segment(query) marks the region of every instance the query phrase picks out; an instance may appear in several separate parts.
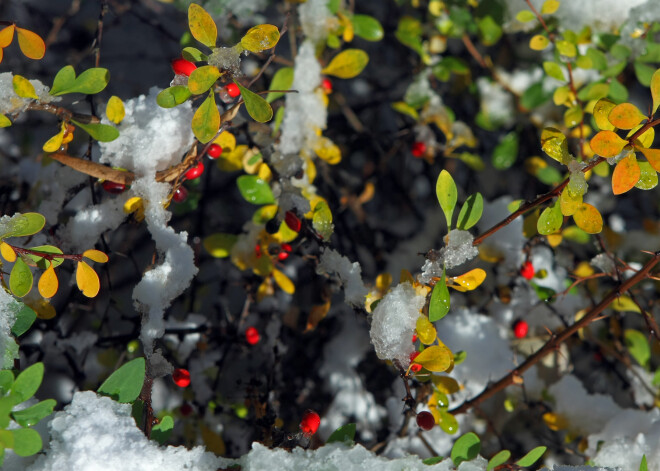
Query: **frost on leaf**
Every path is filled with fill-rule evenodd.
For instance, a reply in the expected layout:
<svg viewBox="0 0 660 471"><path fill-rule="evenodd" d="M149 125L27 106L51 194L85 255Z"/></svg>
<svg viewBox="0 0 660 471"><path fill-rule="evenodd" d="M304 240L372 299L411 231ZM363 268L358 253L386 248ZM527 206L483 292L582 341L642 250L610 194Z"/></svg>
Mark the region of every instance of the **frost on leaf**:
<svg viewBox="0 0 660 471"><path fill-rule="evenodd" d="M361 273L361 268L358 262L351 263L348 259L332 249L325 249L321 255L319 264L317 267L317 273L322 274L336 274L341 281L344 288L346 302L356 307L360 308L364 307L365 299L368 292L362 280Z"/></svg>
<svg viewBox="0 0 660 471"><path fill-rule="evenodd" d="M441 278L443 270L443 262L446 269L455 267L473 258L478 255L478 249L473 246L473 236L467 231L463 231L456 229L450 232L448 236L448 245L435 253L434 261L427 260L422 268L422 274L418 277L421 283L428 284L432 278Z"/></svg>

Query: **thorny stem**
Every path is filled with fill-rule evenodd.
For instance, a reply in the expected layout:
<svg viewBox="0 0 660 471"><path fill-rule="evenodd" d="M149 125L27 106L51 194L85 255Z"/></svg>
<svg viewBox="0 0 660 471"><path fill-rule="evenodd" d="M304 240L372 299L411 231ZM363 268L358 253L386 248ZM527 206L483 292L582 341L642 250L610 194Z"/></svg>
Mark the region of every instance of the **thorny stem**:
<svg viewBox="0 0 660 471"><path fill-rule="evenodd" d="M525 372L548 354L558 349L561 344L574 334L591 323L613 302L622 294L641 281L648 277L649 273L660 260L660 251L654 254L653 258L646 263L636 274L614 289L599 303L595 306L582 318L566 329L558 333L553 333L546 344L525 360L522 364L488 387L480 394L448 412L454 414L464 413L510 385Z"/></svg>
<svg viewBox="0 0 660 471"><path fill-rule="evenodd" d="M52 261L57 258L62 259L67 259L77 261L82 261L84 255L80 254L62 254L42 252L16 246L4 242L12 248L16 253L29 255L33 255L44 258L49 261Z"/></svg>

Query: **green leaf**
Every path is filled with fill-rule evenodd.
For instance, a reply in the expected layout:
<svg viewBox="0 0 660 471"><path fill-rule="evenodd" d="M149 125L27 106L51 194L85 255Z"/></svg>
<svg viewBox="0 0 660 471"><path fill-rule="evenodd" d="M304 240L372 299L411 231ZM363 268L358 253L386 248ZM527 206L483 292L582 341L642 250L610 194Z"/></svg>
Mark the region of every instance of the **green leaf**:
<svg viewBox="0 0 660 471"><path fill-rule="evenodd" d="M335 56L330 62L322 71L323 74L330 75L345 79L352 78L360 74L369 62L369 56L365 51L358 49L346 49Z"/></svg>
<svg viewBox="0 0 660 471"><path fill-rule="evenodd" d="M28 306L19 302L11 304L9 307L14 313L16 317L16 321L15 321L11 331L14 336L19 337L29 330L36 319L36 314L34 310Z"/></svg>
<svg viewBox="0 0 660 471"><path fill-rule="evenodd" d="M634 61L634 68L636 76L639 82L644 86L648 87L650 86L653 74L655 71L655 69L645 64L638 60Z"/></svg>
<svg viewBox="0 0 660 471"><path fill-rule="evenodd" d="M626 329L624 332L624 337L625 343L631 355L641 366L646 367L650 361L651 353L649 343L645 335L639 331L632 329Z"/></svg>
<svg viewBox="0 0 660 471"><path fill-rule="evenodd" d="M294 76L294 69L291 67L281 67L274 75L269 87L270 90L287 90L291 88ZM284 95L282 92L269 92L265 100L270 103Z"/></svg>
<svg viewBox="0 0 660 471"><path fill-rule="evenodd" d="M503 464L510 458L511 454L510 450L502 450L499 452L489 460L487 467L487 471L489 471L494 468Z"/></svg>
<svg viewBox="0 0 660 471"><path fill-rule="evenodd" d="M9 286L11 291L15 296L20 298L26 296L31 290L33 282L33 275L28 265L24 262L22 258L17 258L10 273Z"/></svg>
<svg viewBox="0 0 660 471"><path fill-rule="evenodd" d="M450 309L450 297L449 290L446 284L446 275L443 267L443 273L441 279L435 283L432 293L429 306L429 321L434 322L441 319L446 316Z"/></svg>
<svg viewBox="0 0 660 471"><path fill-rule="evenodd" d="M337 442L353 442L355 437L356 429L356 423L349 423L338 428L327 438L326 444Z"/></svg>
<svg viewBox="0 0 660 471"><path fill-rule="evenodd" d="M566 81L563 71L560 66L557 62L547 61L543 62L543 67L547 75L558 80L563 82Z"/></svg>
<svg viewBox="0 0 660 471"><path fill-rule="evenodd" d="M502 35L502 29L500 25L489 15L488 15L480 19L477 19L477 23L479 31L479 35L484 45L488 46L492 46L498 42Z"/></svg>
<svg viewBox="0 0 660 471"><path fill-rule="evenodd" d="M51 261L48 260L41 256L33 254L25 254L24 260L28 265L37 267L44 270L48 268L52 264L55 269L64 262L64 258L55 258ZM32 247L29 249L39 252L50 254L59 255L63 254L62 250L57 247L50 245L38 246Z"/></svg>
<svg viewBox="0 0 660 471"><path fill-rule="evenodd" d="M151 434L151 438L159 443L159 444L164 445L173 431L174 421L172 417L167 415L161 419L159 423L153 426Z"/></svg>
<svg viewBox="0 0 660 471"><path fill-rule="evenodd" d="M216 258L225 258L229 255L233 246L238 239L238 236L233 234L217 233L204 238L203 243L204 247L210 255Z"/></svg>
<svg viewBox="0 0 660 471"><path fill-rule="evenodd" d="M241 91L241 96L245 104L246 109L248 113L255 121L263 123L270 121L273 115L273 111L269 103L265 99L234 81Z"/></svg>
<svg viewBox="0 0 660 471"><path fill-rule="evenodd" d="M652 114L654 114L660 105L660 68L653 73L651 78L650 89L652 96L652 101L653 105L652 110Z"/></svg>
<svg viewBox="0 0 660 471"><path fill-rule="evenodd" d="M640 471L648 471L647 460L645 454L644 454L640 463L639 470Z"/></svg>
<svg viewBox="0 0 660 471"><path fill-rule="evenodd" d="M540 459L545 452L547 448L546 446L540 446L535 448L530 451L522 458L515 463L517 465L523 467L528 467L533 465L536 461Z"/></svg>
<svg viewBox="0 0 660 471"><path fill-rule="evenodd" d="M315 205L312 221L312 225L314 229L323 239L327 240L331 237L334 227L332 223L333 221L333 215L327 204L323 200Z"/></svg>
<svg viewBox="0 0 660 471"><path fill-rule="evenodd" d="M551 302L555 301L553 297L556 293L553 289L545 287L540 286L535 283L530 283L536 294L539 299L543 301Z"/></svg>
<svg viewBox="0 0 660 471"><path fill-rule="evenodd" d="M105 89L109 81L110 76L108 70L104 68L95 68L87 69L76 78L75 72L72 66L68 65L63 68L56 74L50 94L56 96L71 93L96 94Z"/></svg>
<svg viewBox="0 0 660 471"><path fill-rule="evenodd" d="M182 51L182 57L187 60L191 62L195 62L208 61L208 55L204 54L198 49L194 47L185 47Z"/></svg>
<svg viewBox="0 0 660 471"><path fill-rule="evenodd" d="M10 422L10 416L12 408L17 404L20 403L19 400L9 396L0 397L0 434L9 426ZM13 444L13 437L5 435L5 437L11 439ZM0 443L3 441L1 436L0 438Z"/></svg>
<svg viewBox="0 0 660 471"><path fill-rule="evenodd" d="M244 199L250 203L258 205L275 203L275 201L269 183L255 175L243 175L237 178L237 184L240 192Z"/></svg>
<svg viewBox="0 0 660 471"><path fill-rule="evenodd" d="M454 415L448 412L444 409L440 409L439 412L440 419L438 423L439 427L447 434L453 434L457 433L459 428L458 423Z"/></svg>
<svg viewBox="0 0 660 471"><path fill-rule="evenodd" d="M451 459L457 467L462 461L469 461L477 457L481 448L481 443L479 438L476 434L469 432L457 439L452 448L451 453Z"/></svg>
<svg viewBox="0 0 660 471"><path fill-rule="evenodd" d="M34 396L42 382L44 371L44 367L43 363L35 363L21 372L16 379L11 389L10 395L15 399L17 403L23 402Z"/></svg>
<svg viewBox="0 0 660 471"><path fill-rule="evenodd" d="M537 230L539 234L546 235L554 234L560 230L563 222L563 216L559 202L559 199L542 212L537 222Z"/></svg>
<svg viewBox="0 0 660 471"><path fill-rule="evenodd" d="M368 41L380 41L384 36L383 28L379 21L372 16L360 14L355 14L351 19L353 26L355 35L360 37Z"/></svg>
<svg viewBox="0 0 660 471"><path fill-rule="evenodd" d="M640 169L641 174L639 181L635 185L636 188L644 190L650 190L654 188L658 185L658 175L656 171L651 166L648 162L638 162Z"/></svg>
<svg viewBox="0 0 660 471"><path fill-rule="evenodd" d="M191 3L188 10L188 20L190 32L195 39L209 48L215 47L217 36L217 27L211 16L199 4Z"/></svg>
<svg viewBox="0 0 660 471"><path fill-rule="evenodd" d="M16 213L5 225L5 232L0 234L0 240L11 237L19 237L32 235L38 233L44 226L46 221L44 216L38 213Z"/></svg>
<svg viewBox="0 0 660 471"><path fill-rule="evenodd" d="M517 159L519 146L519 138L516 132L511 132L502 137L500 141L495 148L492 155L492 163L495 168L499 170L509 169Z"/></svg>
<svg viewBox="0 0 660 471"><path fill-rule="evenodd" d="M567 40L560 40L555 43L558 52L562 55L568 57L575 57L577 53L577 49L575 45Z"/></svg>
<svg viewBox="0 0 660 471"><path fill-rule="evenodd" d="M528 110L531 110L543 104L549 100L552 96L552 92L545 90L542 83L536 83L528 88L523 94L520 101L521 106Z"/></svg>
<svg viewBox="0 0 660 471"><path fill-rule="evenodd" d="M16 422L23 427L29 427L37 424L41 420L51 414L57 403L54 399L46 399L48 400L41 401L28 408L18 411L14 411L11 415Z"/></svg>
<svg viewBox="0 0 660 471"><path fill-rule="evenodd" d="M438 463L442 461L443 459L443 457L437 456L436 457L432 457L422 460L422 463L426 465L433 465Z"/></svg>
<svg viewBox="0 0 660 471"><path fill-rule="evenodd" d="M480 192L469 196L463 205L459 213L457 224L457 228L463 230L467 230L476 224L481 218L483 211L483 198Z"/></svg>
<svg viewBox="0 0 660 471"><path fill-rule="evenodd" d="M164 108L172 108L183 103L191 96L191 93L186 86L176 85L165 89L160 92L157 97L157 104Z"/></svg>
<svg viewBox="0 0 660 471"><path fill-rule="evenodd" d="M445 216L448 229L448 231L451 230L453 213L457 202L457 187L450 173L445 170L442 170L438 177L436 184L436 195Z"/></svg>
<svg viewBox="0 0 660 471"><path fill-rule="evenodd" d="M195 112L191 124L192 129L195 136L200 142L205 144L215 137L220 127L221 118L216 104L213 92L211 91L208 96Z"/></svg>
<svg viewBox="0 0 660 471"><path fill-rule="evenodd" d="M98 389L98 393L106 395L121 403L131 403L138 397L143 386L145 375L145 358L139 357L123 365L108 377Z"/></svg>
<svg viewBox="0 0 660 471"><path fill-rule="evenodd" d="M192 71L188 80L188 89L192 94L197 95L204 93L209 90L220 76L222 75L218 68L212 65L204 65L206 66L199 67Z"/></svg>
<svg viewBox="0 0 660 471"><path fill-rule="evenodd" d="M86 132L94 139L100 142L111 142L119 137L119 131L113 126L105 124L99 123L94 123L84 124L74 120L71 120L75 125L82 129Z"/></svg>
<svg viewBox="0 0 660 471"><path fill-rule="evenodd" d="M10 430L14 440L13 451L19 456L25 457L34 455L40 451L42 447L42 441L39 433L32 429L28 428L20 428L16 429Z"/></svg>
<svg viewBox="0 0 660 471"><path fill-rule="evenodd" d="M4 396L11 388L14 382L14 376L11 370L0 370L0 396Z"/></svg>

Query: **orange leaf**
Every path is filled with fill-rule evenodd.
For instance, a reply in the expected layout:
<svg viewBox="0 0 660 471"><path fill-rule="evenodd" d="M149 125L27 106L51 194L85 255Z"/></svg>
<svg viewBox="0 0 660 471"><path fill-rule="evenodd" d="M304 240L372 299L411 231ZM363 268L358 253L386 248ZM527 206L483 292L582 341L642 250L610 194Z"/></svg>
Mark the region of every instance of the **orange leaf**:
<svg viewBox="0 0 660 471"><path fill-rule="evenodd" d="M21 28L16 28L18 38L19 46L25 56L31 59L39 60L44 56L46 47L42 38L37 34L29 30Z"/></svg>
<svg viewBox="0 0 660 471"><path fill-rule="evenodd" d="M658 172L660 172L660 149L652 149L648 148L636 147L637 150L641 152L646 158L650 165Z"/></svg>
<svg viewBox="0 0 660 471"><path fill-rule="evenodd" d="M608 116L611 111L616 105L615 103L610 100L606 98L602 98L595 103L593 110L593 115L597 125L600 130L613 130L614 126L608 121Z"/></svg>
<svg viewBox="0 0 660 471"><path fill-rule="evenodd" d="M82 255L82 256L99 263L106 263L109 259L107 255L103 252L98 250L92 249L85 251Z"/></svg>
<svg viewBox="0 0 660 471"><path fill-rule="evenodd" d="M616 195L624 193L632 189L639 180L641 176L641 170L637 161L634 152L617 163L612 175L612 189L614 194Z"/></svg>
<svg viewBox="0 0 660 471"><path fill-rule="evenodd" d="M4 48L10 45L11 41L12 43L15 27L15 25L10 25L0 31L0 48Z"/></svg>
<svg viewBox="0 0 660 471"><path fill-rule="evenodd" d="M612 157L619 154L628 142L618 136L615 132L607 130L598 132L591 140L590 145L593 151L597 154L604 157Z"/></svg>
<svg viewBox="0 0 660 471"><path fill-rule="evenodd" d="M96 296L100 289L100 281L98 276L94 270L84 261L80 261L77 265L76 276L76 281L78 287L86 297L92 298Z"/></svg>
<svg viewBox="0 0 660 471"><path fill-rule="evenodd" d="M636 106L630 103L622 103L615 106L610 112L607 119L616 127L622 129L631 129L637 125L646 118Z"/></svg>
<svg viewBox="0 0 660 471"><path fill-rule="evenodd" d="M49 298L53 297L56 293L58 289L59 284L58 279L52 264L51 264L47 270L43 272L39 280L38 285L38 290L41 295L45 298Z"/></svg>
<svg viewBox="0 0 660 471"><path fill-rule="evenodd" d="M2 62L3 57L4 53L2 48L0 48L0 62Z"/></svg>
<svg viewBox="0 0 660 471"><path fill-rule="evenodd" d="M8 244L4 242L0 242L0 255L6 260L11 263L15 261L17 257L15 252L13 248Z"/></svg>
<svg viewBox="0 0 660 471"><path fill-rule="evenodd" d="M603 224L603 220L601 215L595 207L587 203L582 203L582 204L573 215L574 220L577 226L584 231L590 234L595 234L601 232Z"/></svg>

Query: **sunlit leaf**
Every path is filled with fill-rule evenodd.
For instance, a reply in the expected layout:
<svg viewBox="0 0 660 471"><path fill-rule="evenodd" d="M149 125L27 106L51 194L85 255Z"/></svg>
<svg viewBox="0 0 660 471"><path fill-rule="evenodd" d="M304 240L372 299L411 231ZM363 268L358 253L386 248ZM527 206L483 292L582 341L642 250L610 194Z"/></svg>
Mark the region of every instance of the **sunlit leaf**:
<svg viewBox="0 0 660 471"><path fill-rule="evenodd" d="M421 343L425 345L429 345L435 342L437 335L436 330L434 326L425 315L420 315L417 320L415 329L418 337Z"/></svg>
<svg viewBox="0 0 660 471"><path fill-rule="evenodd" d="M468 230L480 220L483 212L483 198L480 192L469 196L463 205L459 213L457 223L457 228L463 230Z"/></svg>
<svg viewBox="0 0 660 471"><path fill-rule="evenodd" d="M154 440L163 446L165 444L172 432L174 425L174 421L171 415L166 415L161 419L159 423L153 426L151 435L151 439Z"/></svg>
<svg viewBox="0 0 660 471"><path fill-rule="evenodd" d="M59 70L54 79L52 88L49 93L55 96L70 93L96 94L105 89L109 81L110 75L108 70L104 68L95 68L87 69L77 77L72 66L68 65Z"/></svg>
<svg viewBox="0 0 660 471"><path fill-rule="evenodd" d="M34 254L25 254L24 260L28 265L37 267L44 270L52 265L55 269L64 262L64 258L58 257L52 257L52 260L48 260L46 257ZM50 245L39 246L31 247L31 250L45 254L58 255L63 254L62 250L57 247Z"/></svg>
<svg viewBox="0 0 660 471"><path fill-rule="evenodd" d="M109 260L108 256L104 252L94 249L90 249L83 252L82 256L87 258L95 262L101 263L105 263Z"/></svg>
<svg viewBox="0 0 660 471"><path fill-rule="evenodd" d="M583 196L579 194L578 195L574 195L568 190L562 192L559 199L561 212L564 216L572 216L577 210L583 201Z"/></svg>
<svg viewBox="0 0 660 471"><path fill-rule="evenodd" d="M444 269L441 279L435 282L433 289L429 305L429 320L432 322L442 319L449 312L450 306L450 296L446 281L446 275Z"/></svg>
<svg viewBox="0 0 660 471"><path fill-rule="evenodd" d="M113 95L108 101L106 108L106 115L111 122L118 124L124 119L125 114L125 110L124 105L122 101L119 97Z"/></svg>
<svg viewBox="0 0 660 471"><path fill-rule="evenodd" d="M550 43L549 39L545 36L541 35L535 35L530 39L529 46L532 50L536 50L539 51L545 49Z"/></svg>
<svg viewBox="0 0 660 471"><path fill-rule="evenodd" d="M12 24L0 30L0 49L8 47L12 42L15 30L15 25Z"/></svg>
<svg viewBox="0 0 660 471"><path fill-rule="evenodd" d="M210 255L216 258L223 258L229 256L232 248L238 239L238 236L233 234L217 233L204 238L203 243L204 247Z"/></svg>
<svg viewBox="0 0 660 471"><path fill-rule="evenodd" d="M628 143L627 141L618 136L614 131L604 130L599 132L591 139L590 144L592 150L597 154L604 157L612 157L618 155Z"/></svg>
<svg viewBox="0 0 660 471"><path fill-rule="evenodd" d="M550 127L548 127L543 129L541 136L541 142L542 148L547 155L561 163L564 163L569 157L568 148L565 135L560 130Z"/></svg>
<svg viewBox="0 0 660 471"><path fill-rule="evenodd" d="M575 57L577 53L577 49L575 45L569 41L565 40L557 40L555 43L557 50L562 56L571 57Z"/></svg>
<svg viewBox="0 0 660 471"><path fill-rule="evenodd" d="M433 384L439 392L447 395L456 393L461 389L457 381L453 378L446 376L441 376L433 375L432 380Z"/></svg>
<svg viewBox="0 0 660 471"><path fill-rule="evenodd" d="M189 28L192 35L196 40L210 48L215 47L217 36L217 26L211 17L204 8L197 4L191 3L188 10L188 16Z"/></svg>
<svg viewBox="0 0 660 471"><path fill-rule="evenodd" d="M653 107L652 108L652 114L654 114L660 105L660 68L653 73L651 80L650 89L652 96Z"/></svg>
<svg viewBox="0 0 660 471"><path fill-rule="evenodd" d="M532 21L536 19L536 15L531 11L529 10L520 10L516 15L516 20L523 23Z"/></svg>
<svg viewBox="0 0 660 471"><path fill-rule="evenodd" d="M261 24L251 28L242 38L240 43L243 48L251 52L256 53L269 49L275 46L279 40L280 36L279 30L276 26L268 24Z"/></svg>
<svg viewBox="0 0 660 471"><path fill-rule="evenodd" d="M574 220L577 226L588 234L595 234L601 232L603 225L603 220L601 215L595 207L587 203L582 203L582 204L573 215Z"/></svg>
<svg viewBox="0 0 660 471"><path fill-rule="evenodd" d="M98 388L98 393L109 396L120 403L132 403L137 399L143 386L146 370L145 358L139 357L127 362L109 376Z"/></svg>
<svg viewBox="0 0 660 471"><path fill-rule="evenodd" d="M38 285L38 290L41 295L45 298L50 298L54 296L58 290L59 284L58 278L52 265L48 269L43 272L39 280Z"/></svg>
<svg viewBox="0 0 660 471"><path fill-rule="evenodd" d="M195 136L201 143L206 143L215 137L220 127L221 121L219 111L215 102L215 98L213 92L211 91L208 96L195 112L191 124L192 129Z"/></svg>
<svg viewBox="0 0 660 471"><path fill-rule="evenodd" d="M85 262L81 261L77 263L76 278L77 285L84 296L91 298L95 297L98 293L100 289L100 281L98 276L94 269Z"/></svg>
<svg viewBox="0 0 660 471"><path fill-rule="evenodd" d="M611 124L620 129L631 129L637 125L647 117L634 105L630 103L622 103L616 106L609 112L608 119Z"/></svg>
<svg viewBox="0 0 660 471"><path fill-rule="evenodd" d="M21 258L17 258L10 273L9 286L11 291L15 296L20 298L26 296L31 290L33 282L33 276L29 267Z"/></svg>
<svg viewBox="0 0 660 471"><path fill-rule="evenodd" d="M546 0L543 4L541 8L541 14L552 14L556 12L560 5L560 2L557 0Z"/></svg>
<svg viewBox="0 0 660 471"><path fill-rule="evenodd" d="M415 120L419 120L419 115L415 109L404 101L398 101L400 102L395 102L391 105L394 110L402 114L409 116Z"/></svg>
<svg viewBox="0 0 660 471"><path fill-rule="evenodd" d="M615 127L608 119L609 114L616 105L614 102L606 98L601 98L594 106L593 111L593 115L597 125L600 130L613 130Z"/></svg>
<svg viewBox="0 0 660 471"><path fill-rule="evenodd" d="M23 427L30 427L37 424L42 419L51 414L57 403L54 399L49 399L47 400L41 401L31 406L21 410L16 411L12 411L12 417L17 423Z"/></svg>
<svg viewBox="0 0 660 471"><path fill-rule="evenodd" d="M63 141L64 135L67 129L67 125L63 122L58 133L50 138L49 140L45 142L42 148L45 152L55 152L59 150L62 145Z"/></svg>
<svg viewBox="0 0 660 471"><path fill-rule="evenodd" d="M31 59L38 60L44 57L46 47L42 38L37 34L31 31L22 28L16 27L16 33L20 49L25 56Z"/></svg>
<svg viewBox="0 0 660 471"><path fill-rule="evenodd" d="M636 155L632 153L618 162L615 167L612 176L612 186L613 194L617 195L627 192L635 186L641 177L641 170L637 162Z"/></svg>
<svg viewBox="0 0 660 471"><path fill-rule="evenodd" d="M176 85L177 86L172 86L165 89L160 92L157 97L157 104L164 108L172 108L178 105L183 103L191 96L191 92L186 86Z"/></svg>
<svg viewBox="0 0 660 471"><path fill-rule="evenodd" d="M660 149L656 149L644 148L636 147L636 150L640 151L644 155L648 162L654 170L660 172Z"/></svg>
<svg viewBox="0 0 660 471"><path fill-rule="evenodd" d="M539 459L540 459L547 449L547 446L540 446L535 448L530 451L522 458L515 463L517 465L521 467L527 467L531 466Z"/></svg>
<svg viewBox="0 0 660 471"><path fill-rule="evenodd" d="M294 294L295 290L295 286L293 283L284 273L277 269L273 269L272 273L275 281L280 288L285 292L289 294Z"/></svg>
<svg viewBox="0 0 660 471"><path fill-rule="evenodd" d="M8 244L2 241L1 243L0 241L0 255L8 262L12 263L15 261L17 257L16 253L12 247Z"/></svg>
<svg viewBox="0 0 660 471"><path fill-rule="evenodd" d="M12 81L13 88L16 94L20 97L25 98L29 98L38 99L34 86L25 77L18 75L14 75Z"/></svg>
<svg viewBox="0 0 660 471"><path fill-rule="evenodd" d="M94 139L100 142L111 142L119 137L119 131L113 126L100 123L91 123L85 124L72 119L71 122L89 134Z"/></svg>
<svg viewBox="0 0 660 471"><path fill-rule="evenodd" d="M204 65L206 66L199 67L192 71L188 80L188 88L192 94L197 95L204 93L209 90L221 75L221 73L218 68L212 65Z"/></svg>
<svg viewBox="0 0 660 471"><path fill-rule="evenodd" d="M569 128L574 127L580 124L583 118L583 111L581 106L577 105L569 108L565 111L564 116L564 124Z"/></svg>
<svg viewBox="0 0 660 471"><path fill-rule="evenodd" d="M486 277L486 273L482 268L477 268L467 272L462 275L455 277L449 279L460 286L460 288L453 286L451 286L459 291L471 291L475 289L482 284Z"/></svg>
<svg viewBox="0 0 660 471"><path fill-rule="evenodd" d="M0 239L11 237L19 237L33 235L40 231L44 226L46 221L44 216L38 213L16 213L5 226L6 229L4 233L0 233Z"/></svg>
<svg viewBox="0 0 660 471"><path fill-rule="evenodd" d="M433 345L424 349L420 354L416 356L414 362L421 365L426 369L432 372L444 372L450 367L452 355L450 350L447 347L439 345Z"/></svg>
<svg viewBox="0 0 660 471"><path fill-rule="evenodd" d="M641 146L647 148L651 146L655 139L655 131L653 127L649 127L651 128L646 129L642 134L635 138L635 146ZM641 124L636 126L629 131L625 139L629 140L637 131L641 129L643 125Z"/></svg>
<svg viewBox="0 0 660 471"><path fill-rule="evenodd" d="M327 66L322 71L323 74L330 75L345 79L352 78L360 74L369 62L369 57L367 53L359 49L346 49L335 56Z"/></svg>
<svg viewBox="0 0 660 471"><path fill-rule="evenodd" d="M457 187L450 173L446 170L442 170L436 182L436 195L445 216L448 229L451 229L453 213L457 202Z"/></svg>
<svg viewBox="0 0 660 471"><path fill-rule="evenodd" d="M255 121L263 123L270 121L273 115L273 111L269 103L265 99L239 84L235 82L241 92L241 96L245 104L246 109L248 113Z"/></svg>
<svg viewBox="0 0 660 471"><path fill-rule="evenodd" d="M182 57L187 60L191 62L195 62L208 61L208 56L204 54L198 49L194 47L185 47L182 51Z"/></svg>

